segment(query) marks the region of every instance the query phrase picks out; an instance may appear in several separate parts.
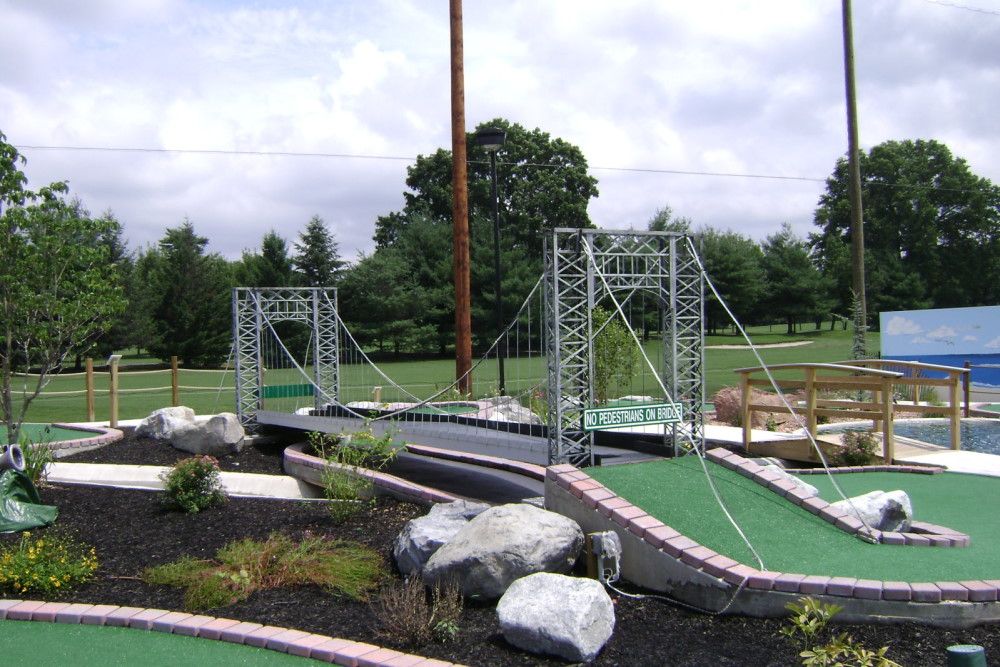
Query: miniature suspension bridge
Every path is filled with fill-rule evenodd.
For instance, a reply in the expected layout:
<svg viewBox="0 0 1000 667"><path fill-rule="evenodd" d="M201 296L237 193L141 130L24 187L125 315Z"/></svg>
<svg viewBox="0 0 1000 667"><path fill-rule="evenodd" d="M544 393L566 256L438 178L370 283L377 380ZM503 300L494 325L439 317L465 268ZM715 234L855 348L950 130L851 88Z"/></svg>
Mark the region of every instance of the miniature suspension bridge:
<svg viewBox="0 0 1000 667"><path fill-rule="evenodd" d="M238 416L248 429L272 425L324 432L355 430L366 422L377 434L392 429L405 441L454 449L467 449L535 463L592 464L601 457L601 441L618 438L641 438L678 453L703 449L703 313L705 274L689 237L678 233L556 228L545 240L544 272L515 315L470 372L484 374L501 357L507 370L506 396L496 395L496 386L475 386L479 398L456 396L457 382L443 388L393 380L369 358L339 313L335 288L236 288L232 296ZM585 426L585 416L595 423L595 381L601 369L595 353L602 330L595 322L594 311L600 306L629 330L637 367L636 373L612 381L620 399L600 409L624 411L610 432ZM628 416L652 405L647 414L670 415L652 423L631 421Z"/></svg>

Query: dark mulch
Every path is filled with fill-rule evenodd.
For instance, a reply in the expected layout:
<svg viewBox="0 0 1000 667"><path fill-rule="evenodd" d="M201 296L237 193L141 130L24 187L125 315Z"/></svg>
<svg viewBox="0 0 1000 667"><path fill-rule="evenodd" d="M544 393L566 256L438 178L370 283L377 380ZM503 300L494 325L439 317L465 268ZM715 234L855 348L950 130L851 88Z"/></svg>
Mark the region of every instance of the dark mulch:
<svg viewBox="0 0 1000 667"><path fill-rule="evenodd" d="M321 503L237 498L196 516L163 510L158 494L140 491L48 485L42 489L43 500L61 508L57 526L74 529L82 539L96 547L101 564L95 580L59 599L74 601L172 609L184 607L180 590L145 584L134 578L147 566L168 562L183 555L210 557L227 542L244 537L264 538L273 531L284 531L297 538L305 531L356 540L377 549L391 563L391 543L407 520L424 512L421 507L382 499L370 513L338 526L333 524ZM716 617L687 611L653 598L639 600L616 596L616 632L597 660L598 665L796 665L795 651L778 633L781 621L728 616ZM367 605L337 599L319 588L305 586L258 593L243 603L207 612L212 615L276 625L372 643L470 665L536 665L565 664L512 650L503 642L492 606L471 606L464 612L458 642L417 647L403 645L391 636L377 634L378 624ZM889 656L904 665L942 665L946 647L960 642L985 645L988 657L1000 658L1000 626L994 625L959 632L909 625L872 625L841 626L870 647L890 646ZM168 465L181 456L166 446L129 436L126 441L66 459ZM281 467L278 451L251 448L222 463L224 469L278 473ZM0 536L0 544L14 541L17 535Z"/></svg>

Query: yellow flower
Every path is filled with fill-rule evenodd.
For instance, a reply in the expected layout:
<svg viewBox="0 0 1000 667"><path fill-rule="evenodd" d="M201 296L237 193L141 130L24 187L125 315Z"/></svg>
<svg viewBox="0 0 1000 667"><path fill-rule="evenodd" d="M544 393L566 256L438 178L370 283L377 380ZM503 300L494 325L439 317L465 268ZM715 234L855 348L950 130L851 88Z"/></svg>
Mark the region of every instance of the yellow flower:
<svg viewBox="0 0 1000 667"><path fill-rule="evenodd" d="M54 583L54 586L58 588L59 586L60 588L61 584L57 579Z"/></svg>

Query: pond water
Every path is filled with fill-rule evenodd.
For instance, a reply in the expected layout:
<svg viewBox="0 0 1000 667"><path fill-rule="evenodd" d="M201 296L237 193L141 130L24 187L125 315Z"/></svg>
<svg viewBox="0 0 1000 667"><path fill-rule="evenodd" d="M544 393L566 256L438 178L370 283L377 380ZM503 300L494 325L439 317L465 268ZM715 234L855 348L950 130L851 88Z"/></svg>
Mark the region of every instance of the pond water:
<svg viewBox="0 0 1000 667"><path fill-rule="evenodd" d="M995 455L1000 455L1000 419L971 418L961 420L961 450L972 451ZM909 420L896 420L894 424L894 433L899 436L913 439L945 447L950 447L950 421L945 419L913 419ZM863 426L855 425L823 430L829 432L841 432L847 430L870 430L870 423Z"/></svg>

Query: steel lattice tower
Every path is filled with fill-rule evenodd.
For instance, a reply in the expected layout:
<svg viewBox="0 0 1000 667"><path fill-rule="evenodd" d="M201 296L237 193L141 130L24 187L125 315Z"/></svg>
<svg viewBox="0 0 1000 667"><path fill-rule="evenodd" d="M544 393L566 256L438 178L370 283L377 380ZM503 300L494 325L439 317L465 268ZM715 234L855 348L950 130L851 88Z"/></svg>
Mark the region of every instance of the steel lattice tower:
<svg viewBox="0 0 1000 667"><path fill-rule="evenodd" d="M643 290L654 295L662 309L663 367L660 379L674 401L683 405L682 422L671 427L675 452L703 446L703 419L701 411L704 400L703 365L703 277L687 235L670 232L613 231L559 228L545 242L545 310L548 375L548 435L550 463L593 464L593 434L582 431L583 409L594 406L594 337L591 314L596 304L609 292Z"/></svg>
<svg viewBox="0 0 1000 667"><path fill-rule="evenodd" d="M312 329L312 381L314 385L314 406L318 408L339 396L339 347L337 313L337 294L335 288L234 288L232 295L234 341L236 345L235 364L237 415L245 428L252 429L256 426L256 413L261 407L263 388L262 336L268 327L282 321L297 321L306 323Z"/></svg>

